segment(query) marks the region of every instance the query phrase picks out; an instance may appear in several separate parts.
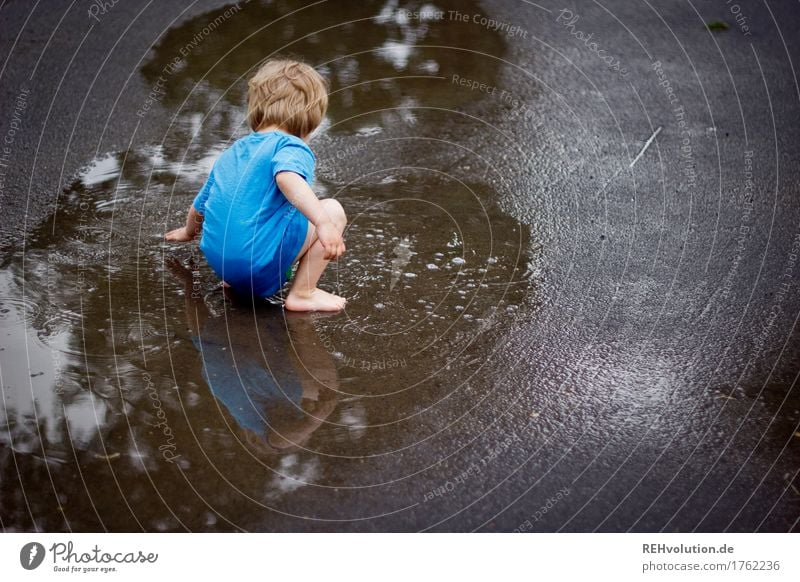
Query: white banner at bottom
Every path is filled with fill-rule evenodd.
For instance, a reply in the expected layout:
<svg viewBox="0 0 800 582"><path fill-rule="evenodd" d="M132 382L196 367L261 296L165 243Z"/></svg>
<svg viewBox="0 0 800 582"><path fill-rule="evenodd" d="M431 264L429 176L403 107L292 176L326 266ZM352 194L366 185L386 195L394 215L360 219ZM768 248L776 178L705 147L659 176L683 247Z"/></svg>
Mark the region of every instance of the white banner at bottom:
<svg viewBox="0 0 800 582"><path fill-rule="evenodd" d="M800 537L787 534L331 534L16 534L0 534L0 565L5 580L98 580L118 582L148 579L166 580L173 576L197 575L203 580L243 575L300 580L319 579L348 582L416 579L429 580L542 580L575 579L579 576L589 579L638 580L798 580L797 566Z"/></svg>

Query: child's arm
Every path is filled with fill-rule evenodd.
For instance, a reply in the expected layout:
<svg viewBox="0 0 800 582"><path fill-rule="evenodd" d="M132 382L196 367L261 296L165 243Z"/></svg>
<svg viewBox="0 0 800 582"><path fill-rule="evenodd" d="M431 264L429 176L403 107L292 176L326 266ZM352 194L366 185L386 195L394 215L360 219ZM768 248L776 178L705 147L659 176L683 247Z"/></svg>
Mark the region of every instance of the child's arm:
<svg viewBox="0 0 800 582"><path fill-rule="evenodd" d="M172 230L166 234L166 241L183 242L190 241L197 237L202 231L203 215L198 212L192 204L189 209L185 226Z"/></svg>
<svg viewBox="0 0 800 582"><path fill-rule="evenodd" d="M300 210L316 228L316 235L324 249L324 260L337 260L345 251L345 246L342 237L311 188L303 177L293 171L281 171L276 174L275 179L279 188L293 206Z"/></svg>

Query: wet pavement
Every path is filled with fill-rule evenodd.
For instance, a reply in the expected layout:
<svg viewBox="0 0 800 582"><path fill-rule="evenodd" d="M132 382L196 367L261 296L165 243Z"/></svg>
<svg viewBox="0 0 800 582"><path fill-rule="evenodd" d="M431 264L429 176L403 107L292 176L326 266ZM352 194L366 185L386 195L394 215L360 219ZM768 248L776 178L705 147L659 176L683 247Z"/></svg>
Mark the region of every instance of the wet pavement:
<svg viewBox="0 0 800 582"><path fill-rule="evenodd" d="M800 514L797 260L800 249L798 86L791 64L798 56L798 9L742 3L738 22L730 7L615 3L582 7L508 2L386 2L338 4L186 2L162 9L127 1L95 15L64 6L58 15L13 5L0 8L3 45L8 55L0 121L4 134L15 126L1 198L13 221L6 225L0 291L2 410L0 417L0 525L6 531L693 531L796 531ZM246 76L272 52L299 56L323 71L332 84L329 116L311 143L319 160L315 191L341 201L348 214L347 254L325 274L322 286L348 297L347 311L339 315L289 314L270 302L250 303L225 295L193 245L164 244L164 230L179 223L217 155L243 132ZM714 19L729 22L727 30L707 30Z"/></svg>

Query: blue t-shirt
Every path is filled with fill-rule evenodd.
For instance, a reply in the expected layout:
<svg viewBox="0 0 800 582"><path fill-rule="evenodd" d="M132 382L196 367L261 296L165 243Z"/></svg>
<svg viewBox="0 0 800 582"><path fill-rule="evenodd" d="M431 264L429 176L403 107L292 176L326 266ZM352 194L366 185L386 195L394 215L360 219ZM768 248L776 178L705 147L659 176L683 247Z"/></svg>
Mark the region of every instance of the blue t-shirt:
<svg viewBox="0 0 800 582"><path fill-rule="evenodd" d="M238 140L219 156L206 182L194 200L193 206L204 218L200 247L213 271L236 291L266 297L275 294L288 279L287 273L302 248L308 228L308 219L289 202L276 185L275 176L278 172L291 171L300 175L311 185L314 177L315 155L300 138L278 131L252 133Z"/></svg>

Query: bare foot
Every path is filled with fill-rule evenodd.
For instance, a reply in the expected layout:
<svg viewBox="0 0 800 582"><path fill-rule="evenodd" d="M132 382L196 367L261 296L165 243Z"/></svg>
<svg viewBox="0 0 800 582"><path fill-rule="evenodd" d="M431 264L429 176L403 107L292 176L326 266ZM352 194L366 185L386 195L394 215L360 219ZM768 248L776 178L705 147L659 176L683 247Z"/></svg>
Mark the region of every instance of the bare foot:
<svg viewBox="0 0 800 582"><path fill-rule="evenodd" d="M339 311L345 307L346 299L317 288L315 288L309 296L302 296L291 291L288 295L284 303L284 307L288 310L293 311Z"/></svg>

